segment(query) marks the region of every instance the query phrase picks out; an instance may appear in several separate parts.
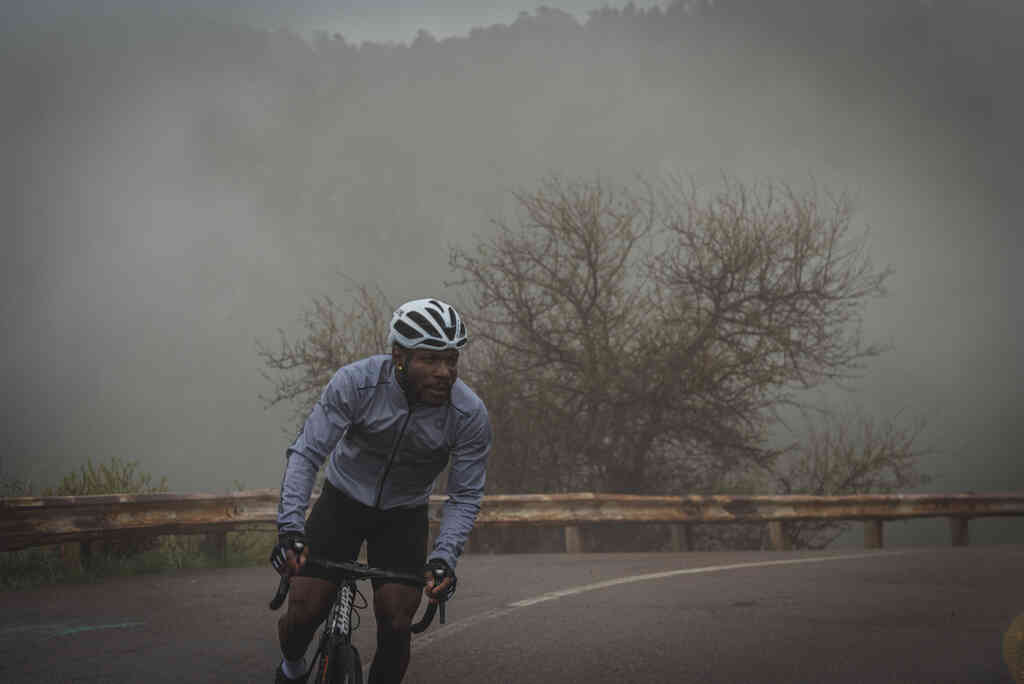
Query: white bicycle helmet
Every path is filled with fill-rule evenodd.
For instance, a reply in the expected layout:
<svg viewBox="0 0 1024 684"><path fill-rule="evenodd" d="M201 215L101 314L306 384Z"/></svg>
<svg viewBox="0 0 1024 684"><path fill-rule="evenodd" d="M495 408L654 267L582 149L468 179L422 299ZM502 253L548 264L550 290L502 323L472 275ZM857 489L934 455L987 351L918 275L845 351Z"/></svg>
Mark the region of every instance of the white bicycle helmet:
<svg viewBox="0 0 1024 684"><path fill-rule="evenodd" d="M466 326L453 307L436 299L419 299L406 302L394 312L389 326L388 345L395 343L406 349L426 349L441 350L462 348L468 341Z"/></svg>

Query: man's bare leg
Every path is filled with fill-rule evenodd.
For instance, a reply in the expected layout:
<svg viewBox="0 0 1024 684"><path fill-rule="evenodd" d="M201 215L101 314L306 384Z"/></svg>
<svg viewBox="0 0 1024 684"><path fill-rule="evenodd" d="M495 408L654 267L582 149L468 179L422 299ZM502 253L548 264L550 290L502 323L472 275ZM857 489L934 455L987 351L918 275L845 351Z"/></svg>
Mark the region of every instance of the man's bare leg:
<svg viewBox="0 0 1024 684"><path fill-rule="evenodd" d="M337 591L337 585L324 579L309 577L292 577L287 610L278 621L278 632L282 653L288 660L297 661L303 657L319 625L326 618Z"/></svg>
<svg viewBox="0 0 1024 684"><path fill-rule="evenodd" d="M409 663L412 620L420 604L422 593L420 588L397 583L381 584L374 592L374 609L377 622L377 649L370 672L368 684L399 684L404 676Z"/></svg>

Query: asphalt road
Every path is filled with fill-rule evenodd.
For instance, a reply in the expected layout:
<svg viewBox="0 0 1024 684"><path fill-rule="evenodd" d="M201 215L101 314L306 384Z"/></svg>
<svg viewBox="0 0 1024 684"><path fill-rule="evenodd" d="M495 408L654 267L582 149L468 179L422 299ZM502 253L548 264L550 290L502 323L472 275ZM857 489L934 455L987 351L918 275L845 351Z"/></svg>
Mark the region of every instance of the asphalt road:
<svg viewBox="0 0 1024 684"><path fill-rule="evenodd" d="M863 551L466 556L460 561L460 586L447 623L414 638L412 663L406 683L602 682L888 682L1013 683L1001 655L1001 640L1012 619L1024 611L1024 545ZM0 682L270 682L278 656L274 614L266 608L277 581L269 567L180 572L0 594ZM356 642L367 664L374 651L373 611L364 611Z"/></svg>

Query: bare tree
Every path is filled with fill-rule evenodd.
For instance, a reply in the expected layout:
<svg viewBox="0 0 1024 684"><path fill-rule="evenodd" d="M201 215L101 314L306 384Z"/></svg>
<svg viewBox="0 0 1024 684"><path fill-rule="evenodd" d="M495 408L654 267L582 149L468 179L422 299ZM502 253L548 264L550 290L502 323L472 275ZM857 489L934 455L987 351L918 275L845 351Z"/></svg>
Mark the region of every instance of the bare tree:
<svg viewBox="0 0 1024 684"><path fill-rule="evenodd" d="M500 433L515 440L515 452L500 452L524 474L533 462L568 470L559 477L559 487L626 492L707 491L731 471L755 465L769 467L779 452L762 445L773 407L793 400L793 390L851 376L862 359L880 353L881 347L861 343L858 317L868 297L881 295L888 271L874 272L860 242L850 241L851 209L844 197L821 204L816 194L802 196L784 186L770 185L760 190L727 180L722 191L704 200L693 186L666 182L656 199L648 186L643 196L601 182L569 183L550 177L535 192L516 194L521 209L517 226L496 222L497 233L469 250L454 247L450 260L470 298L467 316L500 365L481 389L489 396L513 392L518 410L496 416Z"/></svg>
<svg viewBox="0 0 1024 684"><path fill-rule="evenodd" d="M526 488L555 485L554 491L603 488L603 470L613 460L599 455L622 450L628 431L609 429L630 414L622 409L644 361L644 331L651 287L643 265L654 226L652 204L596 181L590 184L565 183L552 177L537 192L516 194L522 214L517 229L499 221L497 234L471 251L455 248L451 255L452 268L461 273L471 302L466 313L475 335L495 362L489 376L476 379L487 401L515 405L515 411L491 411L496 434L515 445L498 459L524 475L533 471L531 464L544 464ZM647 445L633 444L635 450L644 451Z"/></svg>
<svg viewBox="0 0 1024 684"><path fill-rule="evenodd" d="M804 413L807 434L788 451L771 475L778 494L806 494L827 496L904 491L927 483L932 479L918 470L919 459L931 451L919 445L919 439L926 426L924 419L917 419L909 425L900 424L898 415L881 421L853 408L837 412ZM793 548L824 548L849 527L850 523L826 521L801 521L787 525L786 533Z"/></svg>
<svg viewBox="0 0 1024 684"><path fill-rule="evenodd" d="M495 433L495 449L489 469L488 492L607 491L641 493L751 492L758 486L784 492L840 493L846 487L876 491L915 483L913 436L890 424L885 432L864 432L864 458L840 456L853 425L839 421L811 433L803 450L768 447L768 429L778 422L777 408L796 404L799 390L850 378L883 347L860 340L860 315L868 299L882 295L888 270L874 271L866 255L864 237L851 237L852 210L847 198L801 194L779 184L753 188L726 179L720 191L709 195L676 181L638 193L602 182L567 182L552 176L532 192L519 192L516 224L496 220L494 235L451 250L450 261L473 342L464 352L461 374L487 402ZM378 350L390 308L380 291L359 286L345 308L323 297L304 315L305 337L291 344L281 331L279 350L258 347L269 369L278 372L270 402L294 401L303 417L337 367ZM836 530L794 526L794 546L827 545ZM759 545L762 538L742 533L741 543ZM707 543L736 543L716 534Z"/></svg>
<svg viewBox="0 0 1024 684"><path fill-rule="evenodd" d="M305 335L291 343L282 329L278 330L278 343L275 348L257 340L257 352L273 375L265 371L261 375L274 385L272 394L260 397L270 406L289 401L294 407L293 419L301 425L331 377L340 367L369 355L385 352L385 336L392 309L379 287L372 289L364 284L357 285L350 282L351 299L347 300L347 306L338 305L330 296L314 298L311 309L304 311L302 318Z"/></svg>
<svg viewBox="0 0 1024 684"><path fill-rule="evenodd" d="M668 249L654 258L655 279L669 294L665 312L683 333L682 359L689 359L706 349L711 365L703 364L702 381L709 375L713 387L726 380L740 394L751 388L811 387L827 380L844 380L861 367L859 361L883 352L881 345L864 345L860 336L860 315L867 298L881 296L890 270L875 271L865 251L866 235L851 239L852 207L846 196L821 198L817 192L800 195L786 185L768 185L759 190L725 179L723 190L703 200L695 187L676 182L666 189L663 204L670 241ZM788 397L775 392L772 399Z"/></svg>

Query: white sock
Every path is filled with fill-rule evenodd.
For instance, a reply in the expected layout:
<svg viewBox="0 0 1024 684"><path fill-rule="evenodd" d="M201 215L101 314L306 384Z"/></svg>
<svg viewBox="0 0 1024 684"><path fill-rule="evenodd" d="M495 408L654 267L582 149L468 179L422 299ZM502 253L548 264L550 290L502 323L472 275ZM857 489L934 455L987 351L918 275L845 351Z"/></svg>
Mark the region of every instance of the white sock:
<svg viewBox="0 0 1024 684"><path fill-rule="evenodd" d="M283 673L290 679L297 679L306 673L307 668L305 656L302 657L302 658L296 661L291 661L283 657L281 664Z"/></svg>

